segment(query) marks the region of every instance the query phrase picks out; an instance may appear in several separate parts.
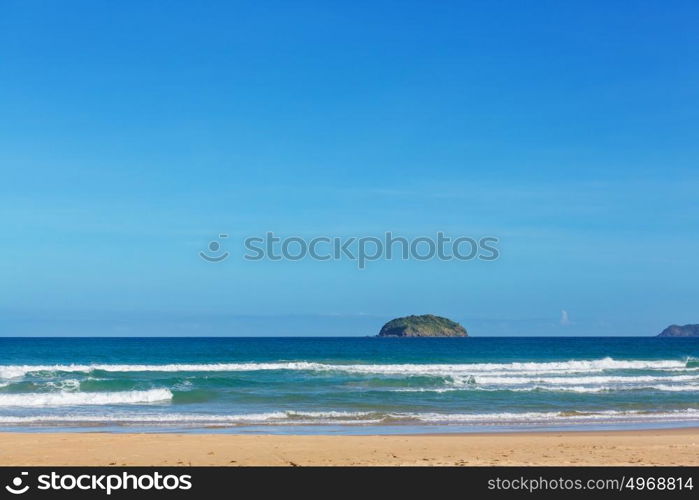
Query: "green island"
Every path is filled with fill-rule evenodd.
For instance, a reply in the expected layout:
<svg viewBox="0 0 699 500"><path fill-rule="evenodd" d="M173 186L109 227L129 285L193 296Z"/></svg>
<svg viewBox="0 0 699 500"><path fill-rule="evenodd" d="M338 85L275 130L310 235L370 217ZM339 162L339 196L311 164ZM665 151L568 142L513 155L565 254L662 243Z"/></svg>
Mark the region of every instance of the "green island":
<svg viewBox="0 0 699 500"><path fill-rule="evenodd" d="M386 323L381 329L378 335L380 337L467 337L468 335L466 330L463 326L456 322L446 318L429 314L424 315L412 315L404 317L396 318Z"/></svg>

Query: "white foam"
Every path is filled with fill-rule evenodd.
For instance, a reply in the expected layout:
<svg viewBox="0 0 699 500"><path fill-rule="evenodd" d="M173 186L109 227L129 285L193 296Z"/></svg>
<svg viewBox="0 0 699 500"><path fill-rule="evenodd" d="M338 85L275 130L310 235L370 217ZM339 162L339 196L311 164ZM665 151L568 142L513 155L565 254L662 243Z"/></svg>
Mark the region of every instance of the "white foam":
<svg viewBox="0 0 699 500"><path fill-rule="evenodd" d="M676 386L661 384L656 385L636 386L599 386L595 387L583 386L550 386L538 385L527 387L508 387L504 388L484 387L455 387L433 388L402 388L390 390L393 392L422 393L444 393L462 391L476 391L491 392L500 391L525 392L543 391L552 392L596 393L617 391L644 390L660 391L681 392L699 392L699 385L695 385Z"/></svg>
<svg viewBox="0 0 699 500"><path fill-rule="evenodd" d="M196 424L263 425L348 425L406 423L449 424L498 424L573 423L590 421L607 422L699 421L699 409L689 409L659 412L629 411L612 410L584 413L542 412L464 413L450 414L423 412L388 413L331 411L317 412L292 411L229 415L183 414L129 414L0 416L0 424L55 423L73 424L86 423L121 424Z"/></svg>
<svg viewBox="0 0 699 500"><path fill-rule="evenodd" d="M657 420L692 420L699 419L699 410L693 409L682 410L667 412L650 413L638 411L618 411L614 410L585 413L539 412L483 414L448 414L430 413L414 414L415 417L424 422L441 423L466 423L471 422L506 423L529 422L564 421L572 422L593 420L598 421L630 420L634 421Z"/></svg>
<svg viewBox="0 0 699 500"><path fill-rule="evenodd" d="M331 365L332 369L357 373L396 374L450 376L456 374L470 375L499 373L508 374L566 374L600 372L606 370L658 370L686 368L686 362L677 360L615 360L610 357L597 360L575 360L559 362L528 362L494 363L438 364L397 364L375 365Z"/></svg>
<svg viewBox="0 0 699 500"><path fill-rule="evenodd" d="M0 365L0 378L8 379L22 377L29 373L50 372L91 372L97 370L112 372L225 372L281 370L306 371L336 371L360 374L401 375L451 376L457 374L468 375L501 373L510 375L523 374L565 374L602 372L606 370L682 370L695 371L699 368L687 368L687 361L673 360L616 360L608 357L595 360L575 360L555 362L470 363L452 364L331 364L304 361L290 362L248 363L169 364L158 365L150 364L79 364L57 365Z"/></svg>
<svg viewBox="0 0 699 500"><path fill-rule="evenodd" d="M699 384L683 385L676 385L658 384L656 385L622 386L599 386L595 387L583 386L564 386L560 387L540 386L525 388L513 388L509 390L520 392L542 391L563 392L592 393L619 391L627 391L632 390L636 391L643 390L661 391L682 392L699 392Z"/></svg>
<svg viewBox="0 0 699 500"><path fill-rule="evenodd" d="M80 381L76 379L64 379L66 380L52 381L46 382L46 386L53 389L57 389L60 391L75 391L79 390L80 386Z"/></svg>
<svg viewBox="0 0 699 500"><path fill-rule="evenodd" d="M699 391L699 384L695 384L682 386L676 385L675 386L664 384L658 384L649 387L652 389L662 391L682 392L687 391Z"/></svg>
<svg viewBox="0 0 699 500"><path fill-rule="evenodd" d="M461 385L468 384L503 386L534 384L567 385L594 384L619 384L632 385L652 383L656 382L673 383L678 383L691 381L695 381L699 382L699 375L655 376L651 375L639 376L611 376L594 376L542 377L538 376L528 377L488 376L478 376L463 378L458 378L454 382Z"/></svg>
<svg viewBox="0 0 699 500"><path fill-rule="evenodd" d="M172 399L172 393L166 389L151 389L153 390L110 392L61 392L10 394L0 394L0 407L15 406L25 407L48 406L67 406L126 404L149 403L167 401Z"/></svg>
<svg viewBox="0 0 699 500"><path fill-rule="evenodd" d="M92 415L57 415L23 416L0 416L0 424L23 423L59 422L66 423L138 423L167 424L186 423L209 424L273 424L332 423L336 424L379 423L386 416L377 413L365 412L323 411L314 412L290 411L278 411L274 412L228 415L180 414L168 414Z"/></svg>
<svg viewBox="0 0 699 500"><path fill-rule="evenodd" d="M165 364L161 365L149 364L93 364L41 365L0 365L0 378L8 379L21 377L31 373L50 372L87 373L97 370L109 372L224 372L270 370L311 370L322 369L323 365L318 363L302 362L282 362L278 363L221 363L199 364Z"/></svg>
<svg viewBox="0 0 699 500"><path fill-rule="evenodd" d="M672 375L660 376L648 375L634 376L630 375L588 376L556 376L552 377L532 376L525 377L493 376L482 375L465 377L454 375L446 388L413 388L397 389L396 392L448 392L456 390L481 390L485 391L508 390L521 392L532 391L550 391L587 393L632 390L655 390L660 391L689 392L699 390L699 375Z"/></svg>

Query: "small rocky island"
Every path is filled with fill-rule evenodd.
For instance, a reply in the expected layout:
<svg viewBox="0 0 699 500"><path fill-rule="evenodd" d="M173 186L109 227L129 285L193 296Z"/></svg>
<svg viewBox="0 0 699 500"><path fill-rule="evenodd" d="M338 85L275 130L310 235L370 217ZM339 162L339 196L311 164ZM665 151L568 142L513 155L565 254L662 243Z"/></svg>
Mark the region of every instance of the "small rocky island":
<svg viewBox="0 0 699 500"><path fill-rule="evenodd" d="M413 315L394 319L385 324L381 329L378 335L380 337L468 337L466 329L458 323L443 317L427 314L429 315Z"/></svg>
<svg viewBox="0 0 699 500"><path fill-rule="evenodd" d="M658 337L699 337L699 324L689 324L684 326L676 325L672 325L668 327L659 334Z"/></svg>

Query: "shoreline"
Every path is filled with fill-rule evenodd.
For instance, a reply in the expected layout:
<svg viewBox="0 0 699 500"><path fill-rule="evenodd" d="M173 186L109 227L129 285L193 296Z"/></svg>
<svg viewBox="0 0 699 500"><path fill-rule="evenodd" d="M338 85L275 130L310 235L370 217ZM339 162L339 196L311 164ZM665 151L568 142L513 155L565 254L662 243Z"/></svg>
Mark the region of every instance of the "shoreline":
<svg viewBox="0 0 699 500"><path fill-rule="evenodd" d="M490 433L376 435L284 435L256 434L181 434L77 432L55 433L0 433L0 465L30 466L35 465L110 466L253 466L295 466L374 465L380 466L455 465L657 465L699 465L699 426L665 429L595 431L591 430Z"/></svg>

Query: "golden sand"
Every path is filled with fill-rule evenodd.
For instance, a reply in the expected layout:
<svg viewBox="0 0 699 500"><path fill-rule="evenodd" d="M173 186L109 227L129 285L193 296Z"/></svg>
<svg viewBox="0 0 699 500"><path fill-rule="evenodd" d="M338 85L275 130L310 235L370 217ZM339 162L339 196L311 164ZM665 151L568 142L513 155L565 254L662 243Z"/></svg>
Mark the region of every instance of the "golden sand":
<svg viewBox="0 0 699 500"><path fill-rule="evenodd" d="M0 433L0 465L113 465L118 466L141 465L276 465L514 465L699 465L699 428L658 430L431 435L368 436L191 434L33 433Z"/></svg>

